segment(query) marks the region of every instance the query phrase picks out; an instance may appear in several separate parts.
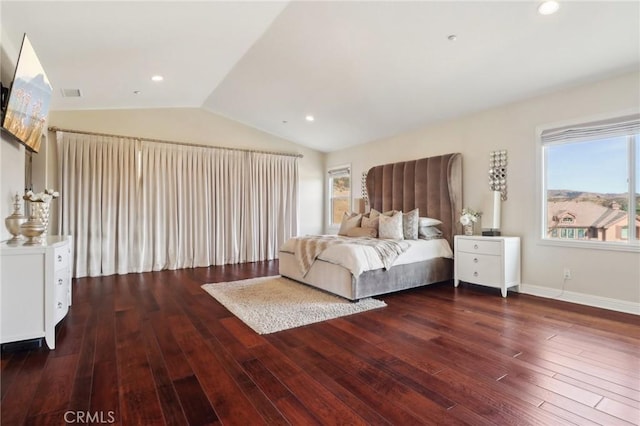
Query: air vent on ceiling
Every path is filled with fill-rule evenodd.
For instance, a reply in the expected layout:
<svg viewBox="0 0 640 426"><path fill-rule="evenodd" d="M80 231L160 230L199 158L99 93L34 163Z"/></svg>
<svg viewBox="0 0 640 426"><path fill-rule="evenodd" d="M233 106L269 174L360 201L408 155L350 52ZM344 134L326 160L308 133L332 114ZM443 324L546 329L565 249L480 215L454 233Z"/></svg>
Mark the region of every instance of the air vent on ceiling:
<svg viewBox="0 0 640 426"><path fill-rule="evenodd" d="M61 89L62 96L65 97L81 97L82 95L80 89Z"/></svg>

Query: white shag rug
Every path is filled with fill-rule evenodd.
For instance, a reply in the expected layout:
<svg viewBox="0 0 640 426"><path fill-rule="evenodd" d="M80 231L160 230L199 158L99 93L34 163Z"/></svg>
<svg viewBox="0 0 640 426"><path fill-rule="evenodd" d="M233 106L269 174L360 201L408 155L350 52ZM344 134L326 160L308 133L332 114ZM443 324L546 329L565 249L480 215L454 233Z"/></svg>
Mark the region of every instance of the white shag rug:
<svg viewBox="0 0 640 426"><path fill-rule="evenodd" d="M371 298L362 299L357 302L351 302L345 299L313 288L280 276L269 276L238 281L221 283L205 284L201 287L246 324L259 334L266 334L366 311L386 306L385 302Z"/></svg>

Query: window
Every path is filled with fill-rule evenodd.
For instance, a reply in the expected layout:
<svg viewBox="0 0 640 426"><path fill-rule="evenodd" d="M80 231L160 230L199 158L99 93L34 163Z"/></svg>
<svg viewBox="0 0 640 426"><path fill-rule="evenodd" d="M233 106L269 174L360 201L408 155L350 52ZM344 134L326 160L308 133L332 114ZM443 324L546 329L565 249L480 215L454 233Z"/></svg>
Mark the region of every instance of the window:
<svg viewBox="0 0 640 426"><path fill-rule="evenodd" d="M340 225L345 212L351 212L351 173L349 165L335 168L329 170L329 226L333 226Z"/></svg>
<svg viewBox="0 0 640 426"><path fill-rule="evenodd" d="M545 130L541 134L543 187L542 194L542 238L548 241L573 242L611 247L610 243L622 246L639 246L640 234L640 194L640 170L640 115L636 115L603 121Z"/></svg>

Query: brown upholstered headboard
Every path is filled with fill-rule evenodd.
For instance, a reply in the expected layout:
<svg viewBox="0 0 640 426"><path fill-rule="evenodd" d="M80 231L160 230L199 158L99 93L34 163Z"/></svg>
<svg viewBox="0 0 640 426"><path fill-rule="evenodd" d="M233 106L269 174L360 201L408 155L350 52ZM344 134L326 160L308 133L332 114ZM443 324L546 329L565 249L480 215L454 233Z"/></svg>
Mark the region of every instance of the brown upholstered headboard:
<svg viewBox="0 0 640 426"><path fill-rule="evenodd" d="M409 161L387 164L371 168L367 175L366 184L370 207L380 211L401 210L405 212L418 208L421 217L429 217L441 220L443 224L439 227L453 248L453 236L461 233L459 218L462 208L462 175L461 154L457 153L443 155Z"/></svg>

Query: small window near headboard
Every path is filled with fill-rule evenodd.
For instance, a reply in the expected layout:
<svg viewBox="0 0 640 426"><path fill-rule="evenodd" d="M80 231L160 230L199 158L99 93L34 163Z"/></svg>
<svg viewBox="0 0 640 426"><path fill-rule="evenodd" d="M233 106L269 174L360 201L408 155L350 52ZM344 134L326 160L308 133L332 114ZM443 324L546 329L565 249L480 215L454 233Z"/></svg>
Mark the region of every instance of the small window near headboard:
<svg viewBox="0 0 640 426"><path fill-rule="evenodd" d="M342 220L344 213L352 211L351 200L351 169L350 165L345 165L328 169L328 204L329 208L328 215L328 228L339 226Z"/></svg>

